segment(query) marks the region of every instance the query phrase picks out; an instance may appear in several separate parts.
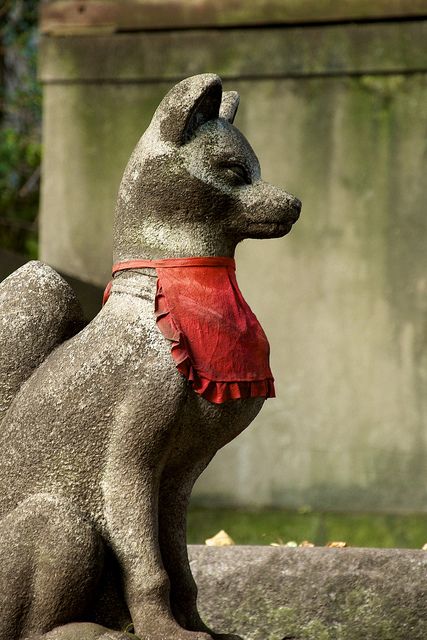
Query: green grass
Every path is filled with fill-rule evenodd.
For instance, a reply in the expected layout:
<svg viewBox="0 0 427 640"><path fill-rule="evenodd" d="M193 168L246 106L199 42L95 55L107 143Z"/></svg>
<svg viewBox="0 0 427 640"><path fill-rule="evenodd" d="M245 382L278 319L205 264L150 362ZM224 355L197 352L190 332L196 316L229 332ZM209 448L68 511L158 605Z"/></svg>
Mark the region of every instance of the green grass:
<svg viewBox="0 0 427 640"><path fill-rule="evenodd" d="M189 512L188 521L188 542L192 544L204 544L205 540L223 528L237 544L264 544L309 541L321 547L331 541L345 541L349 546L368 547L377 547L420 548L427 542L427 515L405 515L330 513L324 513L306 510L299 512L283 510L265 510L253 511L237 509L209 509L192 507Z"/></svg>

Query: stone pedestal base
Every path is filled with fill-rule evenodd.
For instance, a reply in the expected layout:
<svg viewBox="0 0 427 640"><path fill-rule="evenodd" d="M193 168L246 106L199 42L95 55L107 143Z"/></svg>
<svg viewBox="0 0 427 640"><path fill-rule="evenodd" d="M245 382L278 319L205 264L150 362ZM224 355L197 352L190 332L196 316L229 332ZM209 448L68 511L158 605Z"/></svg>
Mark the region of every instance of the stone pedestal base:
<svg viewBox="0 0 427 640"><path fill-rule="evenodd" d="M192 570L199 588L199 608L206 622L217 630L237 633L247 640L426 640L427 634L427 552L412 550L347 548L343 549L313 548L259 547L255 546L215 547L190 546L189 550Z"/></svg>

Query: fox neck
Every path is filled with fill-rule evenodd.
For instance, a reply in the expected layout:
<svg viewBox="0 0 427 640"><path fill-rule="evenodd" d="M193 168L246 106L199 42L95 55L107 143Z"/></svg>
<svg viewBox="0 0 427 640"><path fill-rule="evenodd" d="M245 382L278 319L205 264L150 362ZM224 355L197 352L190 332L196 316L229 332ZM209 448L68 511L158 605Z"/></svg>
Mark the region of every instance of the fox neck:
<svg viewBox="0 0 427 640"><path fill-rule="evenodd" d="M113 258L113 262L138 259L160 259L169 258L215 256L234 257L237 241L220 226L215 226L215 222L193 221L175 226L173 221L170 223L147 216L143 223L125 227L116 225Z"/></svg>

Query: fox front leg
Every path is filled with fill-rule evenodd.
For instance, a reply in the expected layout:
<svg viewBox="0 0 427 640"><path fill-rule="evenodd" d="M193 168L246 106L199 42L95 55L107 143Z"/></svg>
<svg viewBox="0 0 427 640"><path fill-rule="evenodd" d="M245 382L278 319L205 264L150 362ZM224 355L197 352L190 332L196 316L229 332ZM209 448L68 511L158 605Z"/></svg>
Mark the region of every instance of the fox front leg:
<svg viewBox="0 0 427 640"><path fill-rule="evenodd" d="M142 640L212 640L210 635L188 631L179 626L171 611L169 594L170 590L169 579L162 562L158 540L158 499L160 475L173 437L173 418L176 411L171 411L171 417L158 422L155 427L142 417L148 413L143 411L132 416L127 403L118 413L120 417L110 439L108 456L103 481L103 494L108 537L122 569L125 596L136 634ZM162 415L162 410L153 405L148 415Z"/></svg>
<svg viewBox="0 0 427 640"><path fill-rule="evenodd" d="M189 419L183 424L175 446L171 452L161 478L159 505L159 535L162 557L171 582L171 604L175 616L183 626L189 629L197 629L209 632L216 640L242 640L239 636L231 634L217 634L208 629L200 617L197 607L197 589L189 566L186 539L186 522L187 508L194 483L216 453L220 449L242 432L256 416L263 403L263 399L259 398L242 401L238 400L218 406L197 397L193 394L189 399L187 408Z"/></svg>
<svg viewBox="0 0 427 640"><path fill-rule="evenodd" d="M159 536L162 558L171 583L171 589L170 600L173 613L181 625L187 629L207 632L216 640L243 640L240 636L233 634L222 634L213 632L201 619L197 606L197 588L189 565L186 536L187 509L194 483L209 463L217 450L216 446L207 452L202 450L207 447L205 443L198 451L193 450L183 452L183 459L179 462L175 458L175 464L168 464L163 473L161 481L159 499ZM189 460L193 460L193 465L189 464Z"/></svg>
<svg viewBox="0 0 427 640"><path fill-rule="evenodd" d="M172 610L177 620L187 629L207 632L214 640L243 640L240 636L233 634L225 634L215 633L204 623L199 614L197 606L197 588L189 565L186 538L186 519L187 508L193 486L196 480L209 463L215 453L205 455L192 469L187 467L183 469L170 467L166 469L162 478L159 503L159 536L163 561L171 582L171 602Z"/></svg>

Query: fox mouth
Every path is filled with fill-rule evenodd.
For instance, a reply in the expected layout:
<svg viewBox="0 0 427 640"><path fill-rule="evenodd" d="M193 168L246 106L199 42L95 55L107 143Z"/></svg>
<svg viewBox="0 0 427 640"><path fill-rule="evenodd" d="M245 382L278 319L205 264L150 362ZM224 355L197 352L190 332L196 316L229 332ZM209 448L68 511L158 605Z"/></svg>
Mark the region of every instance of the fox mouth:
<svg viewBox="0 0 427 640"><path fill-rule="evenodd" d="M275 221L271 220L267 221L256 221L250 223L249 227L249 231L253 236L272 237L280 237L288 234L291 230L293 225L296 220L286 219L287 220Z"/></svg>
<svg viewBox="0 0 427 640"><path fill-rule="evenodd" d="M253 220L250 221L250 230L254 232L260 231L261 232L269 231L275 235L279 236L288 234L292 228L293 224L297 222L300 216L301 206L301 202L295 198L295 202L289 208L281 219Z"/></svg>

